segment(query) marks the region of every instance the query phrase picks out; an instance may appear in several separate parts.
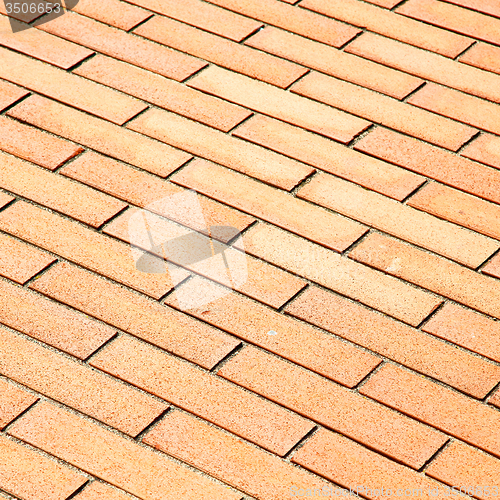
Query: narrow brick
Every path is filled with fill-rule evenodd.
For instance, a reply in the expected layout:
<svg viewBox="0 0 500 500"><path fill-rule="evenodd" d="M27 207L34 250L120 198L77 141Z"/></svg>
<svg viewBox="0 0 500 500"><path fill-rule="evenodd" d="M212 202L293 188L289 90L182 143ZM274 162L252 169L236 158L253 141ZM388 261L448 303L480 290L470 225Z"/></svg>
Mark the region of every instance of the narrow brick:
<svg viewBox="0 0 500 500"><path fill-rule="evenodd" d="M172 498L182 498L186 500L240 500L241 496L176 462L170 459L167 455L159 454L133 441L127 439L88 420L48 403L43 403L15 423L10 430L11 434L68 462L77 467L145 500L152 500Z"/></svg>
<svg viewBox="0 0 500 500"><path fill-rule="evenodd" d="M492 166L500 170L500 140L497 136L489 134L482 134L463 149L461 154L469 158ZM496 198L491 200L500 203Z"/></svg>
<svg viewBox="0 0 500 500"><path fill-rule="evenodd" d="M500 279L500 254L496 254L488 263L482 270L484 273L495 277Z"/></svg>
<svg viewBox="0 0 500 500"><path fill-rule="evenodd" d="M489 399L489 401L488 402L494 405L499 408L500 408L500 390L497 389L492 395Z"/></svg>
<svg viewBox="0 0 500 500"><path fill-rule="evenodd" d="M20 99L29 94L28 91L10 83L2 80L0 80L0 111L2 111L6 108L10 106Z"/></svg>
<svg viewBox="0 0 500 500"><path fill-rule="evenodd" d="M478 43L469 50L463 55L459 59L460 62L465 63L478 68L500 74L500 47L495 46L484 43Z"/></svg>
<svg viewBox="0 0 500 500"><path fill-rule="evenodd" d="M189 81L189 86L238 104L267 115L345 143L349 142L357 135L369 126L369 122L328 106L272 86L214 66L211 67L199 74Z"/></svg>
<svg viewBox="0 0 500 500"><path fill-rule="evenodd" d="M0 430L2 430L11 422L38 400L38 398L23 389L21 389L4 379L0 379Z"/></svg>
<svg viewBox="0 0 500 500"><path fill-rule="evenodd" d="M121 490L112 487L107 484L98 481L94 481L84 488L80 493L75 496L75 500L137 500L137 497L132 497L128 494L126 494Z"/></svg>

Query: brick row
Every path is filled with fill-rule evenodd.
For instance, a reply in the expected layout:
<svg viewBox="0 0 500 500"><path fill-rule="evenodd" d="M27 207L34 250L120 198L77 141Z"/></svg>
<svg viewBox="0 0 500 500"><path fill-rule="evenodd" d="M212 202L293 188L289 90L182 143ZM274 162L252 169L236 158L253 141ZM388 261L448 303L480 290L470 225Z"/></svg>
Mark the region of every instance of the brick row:
<svg viewBox="0 0 500 500"><path fill-rule="evenodd" d="M16 102L29 94L30 93L26 90L3 80L0 80L0 111L2 111Z"/></svg>
<svg viewBox="0 0 500 500"><path fill-rule="evenodd" d="M0 379L0 430L2 430L38 400L39 399L27 391L18 387L5 379Z"/></svg>

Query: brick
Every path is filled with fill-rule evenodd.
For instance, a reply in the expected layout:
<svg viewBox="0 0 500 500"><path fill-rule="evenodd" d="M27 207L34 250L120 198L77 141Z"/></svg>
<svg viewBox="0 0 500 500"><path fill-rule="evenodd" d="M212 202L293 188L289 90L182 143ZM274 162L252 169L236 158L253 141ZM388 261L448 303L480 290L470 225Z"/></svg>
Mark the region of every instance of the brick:
<svg viewBox="0 0 500 500"><path fill-rule="evenodd" d="M500 319L500 283L495 279L486 276L441 257L421 250L395 239L378 234L372 233L358 246L351 252L350 257L371 266L450 298L458 302Z"/></svg>
<svg viewBox="0 0 500 500"><path fill-rule="evenodd" d="M136 436L166 409L166 405L139 391L97 371L26 339L1 327L2 338L0 364L2 374L32 389L97 419L132 436Z"/></svg>
<svg viewBox="0 0 500 500"><path fill-rule="evenodd" d="M498 390L497 389L489 399L489 403L490 403L494 405L499 408L500 408L500 391Z"/></svg>
<svg viewBox="0 0 500 500"><path fill-rule="evenodd" d="M11 422L26 410L38 400L38 398L23 389L21 389L4 379L0 379L0 429L2 430Z"/></svg>
<svg viewBox="0 0 500 500"><path fill-rule="evenodd" d="M29 94L29 92L17 86L5 81L0 80L0 111L2 111L6 108L10 106L20 99L21 99Z"/></svg>
<svg viewBox="0 0 500 500"><path fill-rule="evenodd" d="M463 149L461 154L467 157L494 167L500 170L500 139L496 136L489 134L482 134ZM496 199L491 200L500 203Z"/></svg>
<svg viewBox="0 0 500 500"><path fill-rule="evenodd" d="M143 441L204 471L209 474L258 498L265 498L271 500L281 500L289 497L290 493L297 484L306 485L320 489L329 487L329 483L272 455L185 413L174 411L168 414L157 426L144 437Z"/></svg>
<svg viewBox="0 0 500 500"><path fill-rule="evenodd" d="M500 203L500 175L499 171L469 160L395 132L380 128L375 128L355 144L355 149L396 164L430 178L496 203Z"/></svg>
<svg viewBox="0 0 500 500"><path fill-rule="evenodd" d="M189 310L191 314L213 325L217 326L246 341L272 352L350 387L355 385L380 363L380 359L320 330L289 317L283 315L263 305L236 294L231 294L213 301L208 305L201 308ZM203 278L195 278L182 285L186 290L194 290L204 284ZM167 297L167 303L176 306L175 297ZM275 331L276 335L268 333Z"/></svg>
<svg viewBox="0 0 500 500"><path fill-rule="evenodd" d="M78 494L74 498L78 500L137 500L137 497L132 497L122 491L112 487L107 484L96 481L94 481L87 486Z"/></svg>
<svg viewBox="0 0 500 500"><path fill-rule="evenodd" d="M270 402L213 375L202 371L186 362L130 337L123 337L99 352L91 361L91 364L164 399L180 407L280 455L284 455L306 434L314 427L310 422Z"/></svg>
<svg viewBox="0 0 500 500"><path fill-rule="evenodd" d="M208 162L198 160L193 162L172 177L173 181L202 193L260 218L313 240L321 244L340 251L345 249L366 232L366 228L359 224L293 197L288 194Z"/></svg>
<svg viewBox="0 0 500 500"><path fill-rule="evenodd" d="M151 139L127 129L88 115L53 101L37 96L33 96L8 112L8 115L74 141L158 175L165 177L192 157L188 154L162 143Z"/></svg>
<svg viewBox="0 0 500 500"><path fill-rule="evenodd" d="M474 41L466 37L416 21L378 7L367 4L358 0L347 0L340 2L333 0L303 0L300 6L330 16L353 25L366 28L371 31L415 46L453 58L465 50Z"/></svg>
<svg viewBox="0 0 500 500"><path fill-rule="evenodd" d="M132 34L121 30L95 21L91 19L72 12L66 12L64 16L56 18L47 23L41 24L38 28L49 33L74 42L104 54L179 81L183 80L204 67L206 63L188 55L137 37Z"/></svg>
<svg viewBox="0 0 500 500"><path fill-rule="evenodd" d="M0 466L0 488L5 490L21 498L32 500L44 500L48 498L60 500L65 499L88 481L85 476L56 461L13 441L4 435L0 435L0 452L2 459Z"/></svg>
<svg viewBox="0 0 500 500"><path fill-rule="evenodd" d="M318 168L399 200L403 199L424 182L424 178L400 168L356 152L328 139L262 115L255 115L233 131L233 135L250 141L297 159Z"/></svg>
<svg viewBox="0 0 500 500"><path fill-rule="evenodd" d="M444 219L466 227L473 230L500 240L500 207L495 204L487 202L476 197L434 182L431 182L426 185L414 195L408 199L407 204L411 206L432 214Z"/></svg>
<svg viewBox="0 0 500 500"><path fill-rule="evenodd" d="M133 293L102 278L65 263L53 267L50 271L30 285L31 288L118 328L209 369L214 366L241 343L235 339L208 325L141 295Z"/></svg>
<svg viewBox="0 0 500 500"><path fill-rule="evenodd" d="M79 312L65 307L60 304L20 287L14 285L4 280L0 280L0 319L1 323L81 359L86 358L114 335L115 331L111 328L98 322Z"/></svg>
<svg viewBox="0 0 500 500"><path fill-rule="evenodd" d="M395 366L387 364L372 377L360 388L360 392L384 404L431 425L453 436L496 455L500 455L500 437L495 430L500 422L500 413L482 402L474 400L425 378L414 374Z"/></svg>
<svg viewBox="0 0 500 500"><path fill-rule="evenodd" d="M500 48L495 46L480 42L474 46L459 58L459 61L481 69L500 74Z"/></svg>
<svg viewBox="0 0 500 500"><path fill-rule="evenodd" d="M31 412L18 421L10 429L11 434L66 461L77 467L145 500L167 499L169 497L190 500L239 500L241 496L182 465L175 462L166 455L156 453L152 450L102 427L88 420L48 403L42 403ZM140 462L141 468L136 467Z"/></svg>
<svg viewBox="0 0 500 500"><path fill-rule="evenodd" d="M22 11L18 13L7 13L7 10L5 6L6 1L5 0L1 2L0 3L0 13L6 15L8 14L8 16L26 23L30 23L34 20L44 14L34 13L22 13Z"/></svg>
<svg viewBox="0 0 500 500"><path fill-rule="evenodd" d="M386 9L391 9L397 5L401 1L399 0L368 0L370 4L371 3L378 6L388 8Z"/></svg>
<svg viewBox="0 0 500 500"><path fill-rule="evenodd" d="M500 17L500 7L495 0L448 0L450 3L465 7L492 15L493 16Z"/></svg>
<svg viewBox="0 0 500 500"><path fill-rule="evenodd" d="M251 112L221 99L202 93L173 80L167 79L162 76L114 59L98 55L77 68L74 73L122 91L166 109L226 132L251 115Z"/></svg>
<svg viewBox="0 0 500 500"><path fill-rule="evenodd" d="M319 174L297 192L297 196L328 208L390 234L430 250L473 268L477 267L482 263L498 249L500 244L494 240L415 209L377 193L368 190L328 174Z"/></svg>
<svg viewBox="0 0 500 500"><path fill-rule="evenodd" d="M365 33L347 46L346 51L403 71L427 80L432 81L496 102L500 102L500 76L480 69L465 65L452 59L403 43L371 33Z"/></svg>
<svg viewBox="0 0 500 500"><path fill-rule="evenodd" d="M222 376L246 388L310 418L330 428L347 435L362 443L409 465L418 469L447 440L442 434L396 413L380 405L301 368L283 361L253 347L247 347L229 360L218 373Z"/></svg>
<svg viewBox="0 0 500 500"><path fill-rule="evenodd" d="M14 197L2 192L0 192L0 208L3 208L15 199Z"/></svg>
<svg viewBox="0 0 500 500"><path fill-rule="evenodd" d="M418 108L371 90L325 75L313 71L291 87L292 92L314 99L363 117L372 121L403 132L410 135L455 151L473 136L478 131L467 126Z"/></svg>
<svg viewBox="0 0 500 500"><path fill-rule="evenodd" d="M493 257L482 270L484 273L495 277L500 279L500 259L499 254L498 254Z"/></svg>
<svg viewBox="0 0 500 500"><path fill-rule="evenodd" d="M415 326L431 313L441 302L437 297L408 285L390 276L354 262L333 252L291 234L268 225L260 224L244 234L245 251L269 262L379 310Z"/></svg>
<svg viewBox="0 0 500 500"><path fill-rule="evenodd" d="M0 47L0 57L2 61L0 72L0 77L28 88L43 95L66 103L72 106L120 125L127 121L138 113L144 110L147 106L136 99L119 93L111 89L104 87L58 68Z"/></svg>
<svg viewBox="0 0 500 500"><path fill-rule="evenodd" d="M6 190L29 199L35 202L73 217L94 227L98 227L113 217L128 205L94 189L82 185L24 161L0 152L0 161L1 185Z"/></svg>
<svg viewBox="0 0 500 500"><path fill-rule="evenodd" d="M345 143L349 142L357 135L369 126L369 122L322 104L275 87L248 78L217 67L212 66L189 81L190 86L267 115Z"/></svg>
<svg viewBox="0 0 500 500"><path fill-rule="evenodd" d="M386 94L396 98L401 99L413 91L421 84L422 80L364 59L312 40L272 27L265 27L247 40L245 44L305 66Z"/></svg>
<svg viewBox="0 0 500 500"><path fill-rule="evenodd" d="M53 170L59 167L67 161L83 151L83 149L79 146L35 128L1 116L0 119L0 149L19 157L25 159L49 169Z"/></svg>

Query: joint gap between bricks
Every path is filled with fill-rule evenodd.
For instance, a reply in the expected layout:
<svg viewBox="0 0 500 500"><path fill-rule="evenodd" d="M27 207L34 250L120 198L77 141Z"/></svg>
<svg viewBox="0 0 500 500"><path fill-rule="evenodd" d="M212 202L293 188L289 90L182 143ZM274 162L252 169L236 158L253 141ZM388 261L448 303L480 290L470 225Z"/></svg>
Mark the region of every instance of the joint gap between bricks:
<svg viewBox="0 0 500 500"><path fill-rule="evenodd" d="M298 191L307 184L318 174L318 170L314 169L311 173L306 176L293 187L288 193L295 197Z"/></svg>
<svg viewBox="0 0 500 500"><path fill-rule="evenodd" d="M423 82L401 99L401 102L404 102L411 105L412 104L407 102L407 101L418 92L426 86L428 82L427 81L423 81Z"/></svg>
<svg viewBox="0 0 500 500"><path fill-rule="evenodd" d="M436 315L438 311L442 309L447 302L445 299L443 302L442 302L429 313L419 324L414 327L419 330L420 330L430 321L432 317ZM427 333L429 332L424 332Z"/></svg>
<svg viewBox="0 0 500 500"><path fill-rule="evenodd" d="M93 52L93 53L87 56L80 61L78 62L66 69L66 71L71 73L72 72L97 55L97 52Z"/></svg>
<svg viewBox="0 0 500 500"><path fill-rule="evenodd" d="M150 107L147 103L145 109L142 110L137 113L128 119L120 125L118 126L125 128L134 120L140 116L148 111L149 111ZM141 100L140 102L145 102ZM107 87L110 88L112 87Z"/></svg>
<svg viewBox="0 0 500 500"><path fill-rule="evenodd" d="M452 442L453 441L451 437L447 437L449 438L432 454L418 470L418 472L423 473L425 473L425 470L428 468L432 461L434 461Z"/></svg>
<svg viewBox="0 0 500 500"><path fill-rule="evenodd" d="M500 380L487 394L482 400L483 402L488 403L488 401L487 401L496 391L500 386Z"/></svg>
<svg viewBox="0 0 500 500"><path fill-rule="evenodd" d="M376 125L373 122L369 125L363 130L354 136L348 143L343 145L349 148L354 149L354 145L360 141L365 137L374 129Z"/></svg>
<svg viewBox="0 0 500 500"><path fill-rule="evenodd" d="M207 61L205 61L207 64L187 77L183 80L182 79L180 83L185 84L189 83L188 82L196 77L204 71L210 67L211 63L210 63Z"/></svg>
<svg viewBox="0 0 500 500"><path fill-rule="evenodd" d="M360 31L337 48L338 50L343 51L344 51L345 48L355 40L364 34L365 34L365 29L358 27L358 28Z"/></svg>
<svg viewBox="0 0 500 500"><path fill-rule="evenodd" d="M175 292L176 288L181 286L183 285L193 278L195 276L189 271L188 271L190 274L180 281L175 285L172 286L170 290L169 290L159 298L157 300L160 304L165 305L172 307L168 304L165 304L166 299ZM175 265L177 266L177 264L173 264ZM181 268L179 265L178 267ZM200 275L195 275L198 276Z"/></svg>
<svg viewBox="0 0 500 500"><path fill-rule="evenodd" d="M255 116L256 116L256 113L251 111L251 114L247 117L242 120L225 132L228 134L233 135L233 131L234 131L242 125L251 119Z"/></svg>
<svg viewBox="0 0 500 500"><path fill-rule="evenodd" d="M102 234L103 230L117 218L124 214L130 207L128 206L130 205L127 205L121 209L113 215L111 216L99 226L94 228L97 232Z"/></svg>
<svg viewBox="0 0 500 500"><path fill-rule="evenodd" d="M1 212L9 207L17 201L17 197L15 197L7 203L2 207L0 207L0 212ZM13 194L12 196L14 196Z"/></svg>
<svg viewBox="0 0 500 500"><path fill-rule="evenodd" d="M306 444L306 442L320 429L319 425L314 425L314 427L308 432L294 445L291 448L282 458L286 461L289 461L293 454Z"/></svg>
<svg viewBox="0 0 500 500"><path fill-rule="evenodd" d="M146 434L153 430L168 413L172 410L170 406L169 406L163 411L154 419L141 431L135 436L135 440L141 443L143 439Z"/></svg>
<svg viewBox="0 0 500 500"><path fill-rule="evenodd" d="M293 81L285 87L282 89L285 91L289 91L290 88L297 83L306 76L312 72L312 70L307 68L307 67L300 65L298 65L306 69L305 73L300 76Z"/></svg>
<svg viewBox="0 0 500 500"><path fill-rule="evenodd" d="M238 42L237 43L241 44L245 44L246 41L255 35L266 27L266 26L263 22L262 25L254 30L244 37Z"/></svg>
<svg viewBox="0 0 500 500"><path fill-rule="evenodd" d="M498 256L500 252L500 248L494 252L483 262L475 269L477 271L475 272L480 272L497 256Z"/></svg>
<svg viewBox="0 0 500 500"><path fill-rule="evenodd" d="M360 245L364 239L368 237L368 235L372 232L372 228L368 227L367 231L366 231L358 238L345 249L341 252L341 256L346 256L353 251L356 247Z"/></svg>
<svg viewBox="0 0 500 500"><path fill-rule="evenodd" d="M369 372L354 386L351 389L358 394L359 394L359 389L378 372L388 363L386 359L382 357L379 364Z"/></svg>
<svg viewBox="0 0 500 500"><path fill-rule="evenodd" d="M14 424L28 413L35 406L39 403L40 399L38 397L36 401L35 401L24 410L12 420L9 423L9 424L2 429L2 432L7 433L8 433L9 428L11 428Z"/></svg>
<svg viewBox="0 0 500 500"><path fill-rule="evenodd" d="M281 305L277 310L278 312L283 313L284 310L295 300L300 296L308 289L310 285L306 282L304 286Z"/></svg>
<svg viewBox="0 0 500 500"><path fill-rule="evenodd" d="M459 59L461 57L473 47L479 43L477 42L479 41L475 40L469 46L453 58L454 61L460 62Z"/></svg>
<svg viewBox="0 0 500 500"><path fill-rule="evenodd" d="M180 165L171 172L165 177L160 177L165 181L170 181L171 178L186 167L192 162L199 158L198 157L194 155L191 154L193 153L186 152L186 153L191 155L192 157ZM190 188L184 188L187 190Z"/></svg>
<svg viewBox="0 0 500 500"><path fill-rule="evenodd" d="M10 499L19 500L24 500L19 497L14 495L14 494L8 492L8 491L1 488L0 489L0 493L1 493L7 496L9 500Z"/></svg>
<svg viewBox="0 0 500 500"><path fill-rule="evenodd" d="M72 493L72 494L68 496L65 500L69 500L73 499L78 495L90 484L91 484L91 480L89 479Z"/></svg>
<svg viewBox="0 0 500 500"><path fill-rule="evenodd" d="M18 99L8 106L3 109L0 114L0 115L4 115L13 108L22 102L30 97L35 94L30 91L29 90L28 94ZM11 118L12 120L12 117L8 117Z"/></svg>
<svg viewBox="0 0 500 500"><path fill-rule="evenodd" d="M54 169L50 172L54 173L59 173L60 171L61 170L70 164L77 159L84 155L87 151L87 149L81 145L77 144L83 149L80 152L64 161Z"/></svg>
<svg viewBox="0 0 500 500"><path fill-rule="evenodd" d="M403 204L406 204L407 201L421 190L428 184L430 183L430 179L424 178L424 181L417 187L412 191L409 193L401 200L399 201Z"/></svg>
<svg viewBox="0 0 500 500"><path fill-rule="evenodd" d="M409 1L410 0L402 0L399 2L389 10L394 11L395 11L395 10L403 5Z"/></svg>
<svg viewBox="0 0 500 500"><path fill-rule="evenodd" d="M141 26L153 18L156 14L157 13L151 12L151 14L143 20L133 26L127 30L123 30L126 31L127 33L131 33L134 30Z"/></svg>
<svg viewBox="0 0 500 500"><path fill-rule="evenodd" d="M56 260L49 264L39 271L23 284L23 288L28 288L30 284L36 280L40 277L46 272L60 262L57 258Z"/></svg>
<svg viewBox="0 0 500 500"><path fill-rule="evenodd" d="M237 355L247 344L242 340L241 339L240 343L225 356L214 365L209 371L214 374L216 375L219 370L231 359Z"/></svg>
<svg viewBox="0 0 500 500"><path fill-rule="evenodd" d="M482 130L478 130L472 137L465 142L455 151L454 152L455 154L460 155L462 151L480 136L482 132Z"/></svg>
<svg viewBox="0 0 500 500"><path fill-rule="evenodd" d="M82 358L82 361L86 364L90 363L89 362L94 356L103 351L106 347L120 336L120 332L117 331L108 339L96 349L85 358Z"/></svg>

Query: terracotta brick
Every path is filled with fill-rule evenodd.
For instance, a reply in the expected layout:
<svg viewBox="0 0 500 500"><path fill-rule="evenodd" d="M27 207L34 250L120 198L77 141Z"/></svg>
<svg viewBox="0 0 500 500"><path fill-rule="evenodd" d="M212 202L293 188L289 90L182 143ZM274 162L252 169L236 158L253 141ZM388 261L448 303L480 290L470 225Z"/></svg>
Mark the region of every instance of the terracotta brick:
<svg viewBox="0 0 500 500"><path fill-rule="evenodd" d="M357 0L344 0L340 2L333 0L303 0L300 4L301 6L354 25L366 28L372 32L378 33L397 40L453 58L459 54L472 44L473 40L457 34L416 21L378 7L368 5L364 2Z"/></svg>
<svg viewBox="0 0 500 500"><path fill-rule="evenodd" d="M0 209L4 207L15 199L14 197L2 192L0 192Z"/></svg>
<svg viewBox="0 0 500 500"><path fill-rule="evenodd" d="M226 132L251 115L251 112L221 99L208 95L188 87L174 80L167 79L162 76L114 59L98 55L77 68L74 73L122 91L166 109Z"/></svg>
<svg viewBox="0 0 500 500"><path fill-rule="evenodd" d="M500 455L500 437L496 431L500 422L500 413L482 402L474 400L441 385L395 366L387 364L360 388L360 392L387 405L467 442L496 455Z"/></svg>
<svg viewBox="0 0 500 500"><path fill-rule="evenodd" d="M217 67L212 66L189 81L188 85L259 112L337 140L346 143L369 126L369 122L317 102L265 84Z"/></svg>
<svg viewBox="0 0 500 500"><path fill-rule="evenodd" d="M166 455L156 453L152 450L102 427L93 422L48 403L42 403L31 412L16 422L9 431L13 435L66 461L77 467L145 500L167 499L168 495L174 498L182 498L186 500L240 500L241 496L188 468L173 461ZM142 464L139 469L136 464Z"/></svg>
<svg viewBox="0 0 500 500"><path fill-rule="evenodd" d="M455 151L475 134L477 130L451 120L412 106L374 91L334 78L313 71L291 87L291 91L342 109L370 120L432 143Z"/></svg>
<svg viewBox="0 0 500 500"><path fill-rule="evenodd" d="M106 55L119 59L179 81L183 80L204 67L206 63L188 55L137 37L132 34L95 21L91 19L72 12L66 12L64 16L56 18L47 23L41 24L38 28L42 30L79 44Z"/></svg>
<svg viewBox="0 0 500 500"><path fill-rule="evenodd" d="M17 13L11 12L13 13L7 13L7 10L5 6L6 1L4 0L0 2L0 13L6 15L8 14L10 18L11 17L18 20L22 21L26 23L30 23L34 20L42 15L43 14L35 13L23 13L21 12Z"/></svg>
<svg viewBox="0 0 500 500"><path fill-rule="evenodd" d="M462 155L472 159L492 166L496 168L500 169L500 139L496 136L489 134L481 134L481 135L464 148L464 149L461 153ZM500 203L497 199L493 199L494 202Z"/></svg>
<svg viewBox="0 0 500 500"><path fill-rule="evenodd" d="M245 44L275 55L288 59L305 66L386 94L399 99L404 97L413 91L421 84L422 80L364 59L311 40L274 27L265 27L247 40Z"/></svg>
<svg viewBox="0 0 500 500"><path fill-rule="evenodd" d="M366 266L360 265L331 251L269 225L260 224L254 228L251 228L244 236L245 251L285 269L370 306L415 326L431 313L443 301L434 296Z"/></svg>
<svg viewBox="0 0 500 500"><path fill-rule="evenodd" d="M494 72L500 74L500 48L495 46L484 43L478 43L459 58L459 61L481 69Z"/></svg>
<svg viewBox="0 0 500 500"><path fill-rule="evenodd" d="M0 364L2 374L34 390L97 419L132 436L137 435L165 410L167 406L129 386L124 385L109 377L85 365L52 351L7 330L0 328L2 338Z"/></svg>
<svg viewBox="0 0 500 500"><path fill-rule="evenodd" d="M218 373L222 376L246 388L310 418L330 428L347 435L362 443L409 465L419 469L446 440L445 436L393 411L363 397L308 371L274 357L252 347L247 347L229 360Z"/></svg>
<svg viewBox="0 0 500 500"><path fill-rule="evenodd" d="M415 370L439 380L476 397L484 397L490 390L500 374L499 370L488 362L408 326L342 297L311 286L285 309L287 313L313 324ZM443 334L438 337L447 338Z"/></svg>
<svg viewBox="0 0 500 500"><path fill-rule="evenodd" d="M137 497L132 497L128 494L126 494L121 490L112 487L107 484L96 481L94 481L87 486L78 494L74 498L77 500L137 500Z"/></svg>
<svg viewBox="0 0 500 500"><path fill-rule="evenodd" d="M282 500L290 496L290 492L298 485L307 485L320 489L330 487L329 483L272 455L185 413L174 411L168 414L157 426L144 437L143 441L204 471L209 474L258 498L265 498L271 500Z"/></svg>
<svg viewBox="0 0 500 500"><path fill-rule="evenodd" d="M39 399L27 391L26 391L18 387L4 379L0 379L0 429L3 429L12 421L25 411Z"/></svg>
<svg viewBox="0 0 500 500"><path fill-rule="evenodd" d="M0 80L0 111L2 111L6 108L10 106L20 99L28 95L29 93L28 91L10 83L2 80Z"/></svg>
<svg viewBox="0 0 500 500"><path fill-rule="evenodd" d="M408 200L407 204L424 211L492 237L500 241L500 207L497 205L435 182L430 182Z"/></svg>
<svg viewBox="0 0 500 500"><path fill-rule="evenodd" d="M49 498L56 500L61 500L65 499L88 481L85 476L56 461L13 441L4 435L0 435L0 452L2 459L0 466L0 488L5 490L21 498L32 500L45 500Z"/></svg>
<svg viewBox="0 0 500 500"><path fill-rule="evenodd" d="M422 49L371 33L365 33L347 46L346 51L403 71L427 80L433 81L495 102L500 102L500 76L480 69L465 65L459 62Z"/></svg>
<svg viewBox="0 0 500 500"><path fill-rule="evenodd" d="M400 3L400 0L367 0L369 1L369 3L390 9L394 7L399 3Z"/></svg>
<svg viewBox="0 0 500 500"><path fill-rule="evenodd" d="M44 294L125 331L209 369L214 366L241 343L237 340L206 324L145 297L122 288L104 279L69 264L64 263L55 266L41 278L32 283L30 287Z"/></svg>
<svg viewBox="0 0 500 500"><path fill-rule="evenodd" d="M200 160L191 163L171 178L174 182L196 190L208 196L222 201L222 202L309 238L321 244L340 251L344 250L366 232L366 228L359 224L293 197L288 194L211 163Z"/></svg>
<svg viewBox="0 0 500 500"><path fill-rule="evenodd" d="M400 168L356 152L328 139L262 115L255 115L236 129L232 134L297 159L311 165L397 199L402 200L424 182L424 178Z"/></svg>
<svg viewBox="0 0 500 500"><path fill-rule="evenodd" d="M91 360L91 364L168 401L280 455L285 454L306 434L314 427L310 422L274 404L213 375L202 371L186 362L130 337L122 337L102 350Z"/></svg>
<svg viewBox="0 0 500 500"><path fill-rule="evenodd" d="M500 7L495 0L448 0L450 3L465 7L492 15L493 16L500 17Z"/></svg>
<svg viewBox="0 0 500 500"><path fill-rule="evenodd" d="M500 246L499 242L420 211L379 194L333 176L321 173L317 175L307 184L297 192L297 196L326 207L354 219L449 258L473 268L477 267L496 251Z"/></svg>
<svg viewBox="0 0 500 500"><path fill-rule="evenodd" d="M31 90L60 101L120 125L127 121L138 113L144 110L147 106L136 99L119 93L111 89L104 87L58 68L0 47L0 56L2 63L0 70L0 77L23 86Z"/></svg>
<svg viewBox="0 0 500 500"><path fill-rule="evenodd" d="M191 158L191 155L127 129L90 116L56 102L37 96L33 96L7 112L13 117L74 141L158 175L165 177Z"/></svg>
<svg viewBox="0 0 500 500"><path fill-rule="evenodd" d="M98 191L82 185L24 161L0 152L0 163L1 184L4 189L75 218L96 227L101 225L125 208L127 204L115 199Z"/></svg>
<svg viewBox="0 0 500 500"><path fill-rule="evenodd" d="M78 358L85 359L116 333L113 329L94 320L85 315L25 289L14 285L4 280L0 280L0 319L1 323L66 352Z"/></svg>
<svg viewBox="0 0 500 500"><path fill-rule="evenodd" d="M207 306L190 310L191 314L213 325L217 326L246 341L252 343L350 387L355 385L380 363L380 359L328 334L292 318L283 315L263 305L236 294L231 294L213 301ZM194 278L182 285L187 291L194 290L204 284L203 278ZM167 297L167 303L177 306L175 296Z"/></svg>
<svg viewBox="0 0 500 500"><path fill-rule="evenodd" d="M482 270L484 273L495 277L500 279L500 258L498 253L492 260L488 262L488 263Z"/></svg>
<svg viewBox="0 0 500 500"><path fill-rule="evenodd" d="M496 170L466 159L448 152L392 131L380 128L376 128L355 144L355 148L366 153L401 166L410 170L493 202L500 203L500 172Z"/></svg>
<svg viewBox="0 0 500 500"><path fill-rule="evenodd" d="M497 389L489 399L489 403L490 403L494 405L499 408L500 408L500 391L498 390Z"/></svg>

